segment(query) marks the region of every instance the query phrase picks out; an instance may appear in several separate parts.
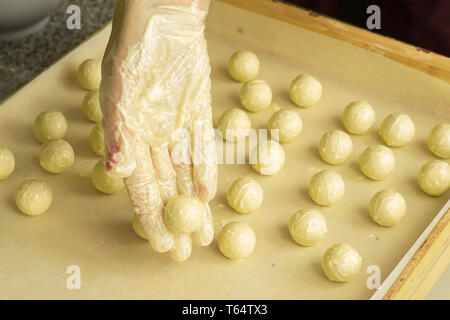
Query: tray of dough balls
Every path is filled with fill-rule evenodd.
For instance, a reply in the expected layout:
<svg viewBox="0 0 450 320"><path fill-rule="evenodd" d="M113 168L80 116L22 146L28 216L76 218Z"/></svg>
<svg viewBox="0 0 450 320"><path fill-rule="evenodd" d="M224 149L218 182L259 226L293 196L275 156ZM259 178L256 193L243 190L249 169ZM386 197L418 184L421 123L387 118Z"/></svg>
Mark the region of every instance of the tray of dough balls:
<svg viewBox="0 0 450 320"><path fill-rule="evenodd" d="M0 239L1 247L0 298L36 298L307 299L368 299L374 292L374 287L367 284L369 266L378 266L382 282L386 278L448 200L449 172L450 88L448 84L370 52L307 30L214 1L208 18L206 35L212 70L213 121L218 131L231 133L224 141L219 133L216 140L219 152L219 180L217 196L209 203L214 221L215 239L209 247L194 246L191 256L185 262L175 262L166 254L158 254L152 250L134 214L122 181L110 178L104 171L101 114L98 104L99 64L110 33L110 25L95 35L0 105ZM80 271L79 290L70 290L67 283L74 266ZM255 148L255 138L263 148Z"/></svg>

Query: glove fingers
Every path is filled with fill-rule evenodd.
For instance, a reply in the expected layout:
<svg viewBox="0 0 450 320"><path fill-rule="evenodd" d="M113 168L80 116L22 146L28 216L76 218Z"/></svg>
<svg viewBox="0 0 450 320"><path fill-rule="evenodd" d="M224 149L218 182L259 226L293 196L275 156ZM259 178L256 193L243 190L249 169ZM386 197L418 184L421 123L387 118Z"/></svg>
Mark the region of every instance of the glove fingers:
<svg viewBox="0 0 450 320"><path fill-rule="evenodd" d="M176 180L178 192L179 194L193 196L194 194L194 187L192 177L192 167L190 149L190 138L186 136L185 138L176 143L171 149L170 153L175 172L176 172Z"/></svg>
<svg viewBox="0 0 450 320"><path fill-rule="evenodd" d="M136 159L137 165L135 170L131 176L125 179L125 183L133 206L136 214L143 228L147 235L152 248L156 251L161 253L169 251L174 245L174 240L173 236L169 231L165 224L163 217L164 206L158 189L158 185L156 179L156 174L153 166L149 148L146 144L138 143L136 150Z"/></svg>
<svg viewBox="0 0 450 320"><path fill-rule="evenodd" d="M207 246L213 241L214 235L214 229L212 216L208 203L204 203L205 210L204 211L204 222L201 228L191 235L195 243L201 246Z"/></svg>
<svg viewBox="0 0 450 320"><path fill-rule="evenodd" d="M189 234L175 234L174 237L175 245L173 249L171 249L169 254L173 260L181 262L187 260L191 254L192 250L192 242L191 235Z"/></svg>
<svg viewBox="0 0 450 320"><path fill-rule="evenodd" d="M209 110L207 113L201 116L206 120L197 120L194 126L193 151L193 179L195 192L199 199L204 202L208 202L214 198L217 190L217 157L215 141L215 134Z"/></svg>
<svg viewBox="0 0 450 320"><path fill-rule="evenodd" d="M151 155L159 187L160 196L165 206L169 200L174 197L178 194L177 189L176 173L166 144L155 148L151 148Z"/></svg>

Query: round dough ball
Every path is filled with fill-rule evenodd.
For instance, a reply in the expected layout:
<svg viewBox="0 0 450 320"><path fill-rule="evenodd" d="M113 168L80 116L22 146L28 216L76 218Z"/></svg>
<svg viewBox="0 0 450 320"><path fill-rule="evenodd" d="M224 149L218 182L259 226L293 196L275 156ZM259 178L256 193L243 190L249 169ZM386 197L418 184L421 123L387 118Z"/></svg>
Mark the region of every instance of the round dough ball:
<svg viewBox="0 0 450 320"><path fill-rule="evenodd" d="M323 256L321 263L322 268L327 277L332 281L339 282L347 282L354 278L358 273L361 267L362 263L362 259L356 249L349 245L345 243L339 243L327 249Z"/></svg>
<svg viewBox="0 0 450 320"><path fill-rule="evenodd" d="M283 143L287 143L292 141L299 136L303 129L303 124L300 115L296 111L292 110L280 110L273 115L270 119L268 125L270 130L278 130L279 141Z"/></svg>
<svg viewBox="0 0 450 320"><path fill-rule="evenodd" d="M257 181L250 177L242 177L233 182L227 193L227 200L229 205L235 210L240 213L245 214L249 213L256 210L260 208L263 201L264 195L264 191L260 184Z"/></svg>
<svg viewBox="0 0 450 320"><path fill-rule="evenodd" d="M137 235L141 238L145 240L149 240L148 239L147 235L142 226L142 225L135 213L133 216L132 223L132 228Z"/></svg>
<svg viewBox="0 0 450 320"><path fill-rule="evenodd" d="M384 146L380 145L375 145L369 147L365 149L358 159L359 164L362 172L368 177L373 180L383 180L387 178L393 171L395 167L395 158L393 152L388 148Z"/></svg>
<svg viewBox="0 0 450 320"><path fill-rule="evenodd" d="M203 224L204 211L205 209L201 201L193 197L184 195L180 195L171 199L168 203L165 209L165 215L164 215L166 224L170 231L174 233L186 233L186 234L194 232L200 228Z"/></svg>
<svg viewBox="0 0 450 320"><path fill-rule="evenodd" d="M429 195L434 196L440 196L447 192L450 186L450 166L446 162L435 160L426 163L421 169L419 173L418 180L419 184L423 191Z"/></svg>
<svg viewBox="0 0 450 320"><path fill-rule="evenodd" d="M438 125L433 129L428 137L427 143L429 149L432 153L438 157L445 159L450 158L450 123L443 123Z"/></svg>
<svg viewBox="0 0 450 320"><path fill-rule="evenodd" d="M362 135L368 132L373 126L376 120L376 115L374 110L368 102L364 101L353 101L346 107L342 116L342 120L345 128L349 132L356 135Z"/></svg>
<svg viewBox="0 0 450 320"><path fill-rule="evenodd" d="M64 116L61 112L55 111L45 111L40 114L35 120L33 127L33 131L36 138L39 142L44 143L50 140L56 139L60 139L64 138L67 132L67 122Z"/></svg>
<svg viewBox="0 0 450 320"><path fill-rule="evenodd" d="M253 169L262 175L274 175L281 171L284 166L285 162L285 153L281 145L277 142L273 140L266 140L259 143L257 147L255 147L251 154L251 165Z"/></svg>
<svg viewBox="0 0 450 320"><path fill-rule="evenodd" d="M71 145L65 140L60 139L58 140L51 140L44 144L41 148L39 155L39 159L41 167L48 172L55 174L58 174L67 171L73 164L75 158L74 151Z"/></svg>
<svg viewBox="0 0 450 320"><path fill-rule="evenodd" d="M312 246L319 242L323 238L327 232L327 228L326 221L322 214L318 211L314 209L302 209L292 215L289 221L289 231L290 235L295 242L303 246Z"/></svg>
<svg viewBox="0 0 450 320"><path fill-rule="evenodd" d="M35 179L31 179L24 182L17 190L15 194L15 201L17 206L21 212L27 215L32 216L37 216L42 214L46 212L50 206L52 201L52 191L50 187L44 182Z"/></svg>
<svg viewBox="0 0 450 320"><path fill-rule="evenodd" d="M315 104L321 99L322 95L322 85L317 79L312 76L306 74L300 75L293 80L290 87L290 98L297 106L302 107L310 107Z"/></svg>
<svg viewBox="0 0 450 320"><path fill-rule="evenodd" d="M407 206L404 197L399 193L392 190L384 190L375 194L369 203L369 210L371 218L377 223L382 226L391 227L397 225L406 213Z"/></svg>
<svg viewBox="0 0 450 320"><path fill-rule="evenodd" d="M102 126L103 125L97 124L92 130L89 137L90 146L91 148L97 156L104 157L105 155L104 131L104 130Z"/></svg>
<svg viewBox="0 0 450 320"><path fill-rule="evenodd" d="M99 96L99 92L98 90L94 90L87 93L84 98L82 102L81 110L84 116L89 120L93 122L99 123L102 122L103 116L100 105Z"/></svg>
<svg viewBox="0 0 450 320"><path fill-rule="evenodd" d="M234 142L242 140L248 135L251 129L251 122L249 118L246 113L242 110L238 108L232 108L225 111L221 116L218 121L217 128L222 134L223 139L230 142Z"/></svg>
<svg viewBox="0 0 450 320"><path fill-rule="evenodd" d="M252 254L256 245L256 236L254 231L248 224L240 222L231 222L224 227L221 231L218 237L218 243L219 249L224 256L231 260L236 261L244 259Z"/></svg>
<svg viewBox="0 0 450 320"><path fill-rule="evenodd" d="M252 52L243 50L244 51L236 51L231 57L228 64L228 70L231 77L235 80L241 82L247 82L251 80L255 79L258 74L260 66L260 63L256 55Z"/></svg>
<svg viewBox="0 0 450 320"><path fill-rule="evenodd" d="M318 204L322 206L330 206L338 202L343 196L345 192L345 185L341 175L332 170L326 169L315 174L312 178L310 182L309 189L309 194L314 201Z"/></svg>
<svg viewBox="0 0 450 320"><path fill-rule="evenodd" d="M3 180L8 178L13 172L15 168L15 158L12 152L5 146L0 146L0 180Z"/></svg>
<svg viewBox="0 0 450 320"><path fill-rule="evenodd" d="M248 111L253 112L260 112L265 110L269 107L272 102L272 91L270 87L266 81L262 80L253 80L246 83L242 87L240 93L240 100L242 104Z"/></svg>
<svg viewBox="0 0 450 320"><path fill-rule="evenodd" d="M103 193L110 194L116 193L120 191L124 186L123 179L121 178L114 177L106 171L106 163L104 159L100 159L93 168L91 172L91 178L92 182L96 189Z"/></svg>
<svg viewBox="0 0 450 320"><path fill-rule="evenodd" d="M88 90L95 90L99 89L102 77L101 76L101 60L97 59L88 59L83 62L78 68L78 78L80 85L84 88Z"/></svg>
<svg viewBox="0 0 450 320"><path fill-rule="evenodd" d="M392 114L385 118L381 125L379 130L379 134L388 146L393 147L402 147L411 141L412 141L415 135L415 127L413 122L408 115L404 114L396 113L398 114Z"/></svg>
<svg viewBox="0 0 450 320"><path fill-rule="evenodd" d="M341 164L349 158L353 151L353 144L351 139L349 135L344 132L340 130L333 130L335 131L328 132L324 134L319 143L319 153L322 159L326 162L330 164L335 165Z"/></svg>

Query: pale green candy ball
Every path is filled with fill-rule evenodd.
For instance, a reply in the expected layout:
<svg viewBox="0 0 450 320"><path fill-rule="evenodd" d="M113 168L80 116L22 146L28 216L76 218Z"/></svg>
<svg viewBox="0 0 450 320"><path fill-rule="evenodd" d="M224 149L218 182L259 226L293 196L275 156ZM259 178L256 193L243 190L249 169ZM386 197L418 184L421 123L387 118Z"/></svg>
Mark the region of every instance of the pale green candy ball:
<svg viewBox="0 0 450 320"><path fill-rule="evenodd" d="M24 182L17 190L15 194L15 201L17 206L21 212L27 215L32 216L37 216L42 214L46 212L50 206L52 201L52 191L50 187L44 182L35 179L31 179Z"/></svg>
<svg viewBox="0 0 450 320"><path fill-rule="evenodd" d="M433 129L429 135L427 140L427 144L431 152L435 155L440 158L446 159L450 158L450 123L443 123L438 125Z"/></svg>
<svg viewBox="0 0 450 320"><path fill-rule="evenodd" d="M392 114L385 118L382 123L379 130L379 134L388 146L393 147L402 147L414 139L415 135L415 127L413 122L411 118L406 114L396 113L397 114Z"/></svg>
<svg viewBox="0 0 450 320"><path fill-rule="evenodd" d="M249 51L244 50L240 51L236 51L231 57L228 64L228 70L231 77L235 80L241 82L247 82L251 80L255 79L258 74L260 66L260 63L256 55Z"/></svg>
<svg viewBox="0 0 450 320"><path fill-rule="evenodd" d="M277 142L273 140L268 140L264 141L261 141L252 151L250 155L250 162L253 169L262 175L266 175L270 176L276 174L282 170L285 164L285 153L283 147Z"/></svg>
<svg viewBox="0 0 450 320"><path fill-rule="evenodd" d="M174 233L184 233L189 234L199 229L203 224L204 211L205 209L201 201L193 197L184 195L180 195L171 199L168 203L165 209L165 221L168 228Z"/></svg>
<svg viewBox="0 0 450 320"><path fill-rule="evenodd" d="M427 162L421 169L419 173L418 180L419 184L423 191L429 195L434 196L440 196L446 193L450 186L450 167L447 163L443 161L436 160Z"/></svg>
<svg viewBox="0 0 450 320"><path fill-rule="evenodd" d="M273 132L273 130L278 130L278 138L281 143L286 143L290 142L294 140L299 136L303 129L303 124L302 120L300 116L296 111L292 110L278 110L269 120L268 126L271 131L271 135Z"/></svg>
<svg viewBox="0 0 450 320"><path fill-rule="evenodd" d="M241 89L240 94L240 100L242 104L248 111L257 113L265 110L269 107L272 102L272 91L269 85L266 81L262 80L253 80L244 84Z"/></svg>
<svg viewBox="0 0 450 320"><path fill-rule="evenodd" d="M124 186L123 179L121 178L114 177L106 171L106 163L104 159L100 159L93 168L91 172L91 179L93 184L98 191L108 194L113 194L118 192L123 189Z"/></svg>
<svg viewBox="0 0 450 320"><path fill-rule="evenodd" d="M387 178L394 170L396 162L393 152L388 148L384 146L380 145L375 145L367 148L362 152L358 159L359 164L362 172L369 178L373 180L383 180Z"/></svg>
<svg viewBox="0 0 450 320"><path fill-rule="evenodd" d="M254 179L250 177L242 177L233 182L227 193L227 200L229 205L235 210L239 213L246 214L256 210L260 208L263 201L264 195L264 191L261 185Z"/></svg>
<svg viewBox="0 0 450 320"><path fill-rule="evenodd" d="M99 89L102 77L101 74L101 60L97 59L88 59L83 62L78 68L78 78L80 85L84 88L88 90L95 90Z"/></svg>
<svg viewBox="0 0 450 320"><path fill-rule="evenodd" d="M0 146L0 180L3 180L8 178L13 172L15 168L15 158L12 152L5 146Z"/></svg>
<svg viewBox="0 0 450 320"><path fill-rule="evenodd" d="M89 120L93 122L99 123L102 122L103 117L100 105L99 96L99 92L98 90L94 90L87 93L84 98L82 102L81 110L84 116Z"/></svg>
<svg viewBox="0 0 450 320"><path fill-rule="evenodd" d="M339 243L329 248L324 254L321 263L322 268L327 277L332 281L339 282L347 282L353 279L358 273L361 267L362 263L362 259L356 249L349 245L344 243Z"/></svg>
<svg viewBox="0 0 450 320"><path fill-rule="evenodd" d="M248 224L240 222L231 222L225 226L219 234L218 241L219 249L223 255L229 259L234 261L238 261L243 259L251 255L255 249L256 243L256 236L254 231Z"/></svg>
<svg viewBox="0 0 450 320"><path fill-rule="evenodd" d="M291 84L289 93L291 99L297 106L302 107L310 107L319 102L322 96L322 85L317 79L310 75L304 74L305 75L300 75L293 80Z"/></svg>
<svg viewBox="0 0 450 320"><path fill-rule="evenodd" d="M326 162L333 165L337 165L343 163L349 158L353 151L353 144L351 139L349 135L344 132L340 130L336 130L329 132L325 133L321 139L318 147L321 158Z"/></svg>
<svg viewBox="0 0 450 320"><path fill-rule="evenodd" d="M92 149L97 156L104 157L105 155L104 131L104 130L102 126L103 125L97 124L92 130L89 136L89 140L91 149Z"/></svg>
<svg viewBox="0 0 450 320"><path fill-rule="evenodd" d="M217 128L221 133L224 140L231 142L235 142L243 140L249 133L251 129L251 122L247 114L242 110L238 108L232 108L227 110L222 114L217 123Z"/></svg>
<svg viewBox="0 0 450 320"><path fill-rule="evenodd" d="M58 174L67 171L71 167L73 163L75 158L74 151L71 145L65 140L60 139L58 140L51 140L42 145L39 155L39 159L41 167L45 170L49 172L54 174Z"/></svg>
<svg viewBox="0 0 450 320"><path fill-rule="evenodd" d="M336 203L344 196L345 190L345 185L343 180L340 174L332 170L324 169L319 172L313 176L310 182L309 189L309 194L314 201L318 204L322 206L330 206Z"/></svg>
<svg viewBox="0 0 450 320"><path fill-rule="evenodd" d="M64 138L67 132L67 122L64 116L61 112L57 111L45 111L40 114L34 121L33 130L35 136L38 141L42 143L52 140L60 139Z"/></svg>
<svg viewBox="0 0 450 320"><path fill-rule="evenodd" d="M349 132L356 135L362 135L368 132L373 126L376 120L376 115L374 110L368 102L364 101L353 101L346 107L342 116L342 120L345 128Z"/></svg>
<svg viewBox="0 0 450 320"><path fill-rule="evenodd" d="M327 233L327 228L326 221L322 214L318 211L314 209L302 209L292 215L289 221L288 227L291 238L297 243L303 246L312 246L319 242Z"/></svg>
<svg viewBox="0 0 450 320"><path fill-rule="evenodd" d="M369 203L369 212L372 219L381 226L390 227L394 226L399 223L405 214L407 208L405 200L401 194L392 190L384 190L375 194Z"/></svg>

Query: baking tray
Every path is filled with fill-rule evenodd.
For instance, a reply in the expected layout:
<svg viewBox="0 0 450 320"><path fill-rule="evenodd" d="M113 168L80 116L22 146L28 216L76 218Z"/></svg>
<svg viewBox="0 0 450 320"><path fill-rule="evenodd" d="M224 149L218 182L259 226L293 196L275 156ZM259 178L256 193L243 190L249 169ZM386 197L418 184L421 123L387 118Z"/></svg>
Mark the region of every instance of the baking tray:
<svg viewBox="0 0 450 320"><path fill-rule="evenodd" d="M93 57L101 58L110 32L110 25L88 40L5 101L0 108L0 143L10 146L16 157L16 172L0 185L0 298L113 299L368 299L376 292L367 288L367 268L372 265L380 266L382 281L390 274L447 202L448 193L438 198L426 196L418 186L416 176L423 163L434 158L426 147L426 136L437 123L450 120L450 85L446 82L354 45L283 21L213 0L207 22L207 39L212 68L213 116L215 122L225 109L239 106L239 84L229 78L226 69L228 59L235 50L246 49L256 52L261 62L260 78L269 82L274 94L274 105L265 112L249 115L255 128L265 128L270 115L279 107L300 111L305 129L298 140L284 146L287 156L286 167L275 177L261 177L247 165L220 165L218 194L210 204L214 216L216 233L228 221L248 222L255 230L258 244L253 255L240 263L232 262L221 256L215 241L209 248L194 247L191 258L183 263L176 263L166 255L153 252L147 242L137 237L131 229L132 208L125 192L110 196L97 193L87 176L97 159L89 148L88 137L93 125L82 117L79 106L85 93L76 82L76 68L85 59ZM287 224L290 215L299 208L314 205L306 192L311 176L321 168L332 168L343 175L346 185L346 195L339 204L329 208L319 208L327 220L329 232L324 240L312 248L299 247L288 237ZM417 131L417 140L402 149L393 149L397 162L395 173L385 181L373 182L361 175L355 159L367 145L383 143L375 132L383 118L393 112L406 112L414 119ZM367 99L374 107L377 114L376 126L368 135L353 137L354 153L345 165L333 167L322 162L318 156L317 143L324 131L343 128L339 118L344 108L351 100ZM75 148L76 158L74 166L62 175L47 174L40 168L37 158L39 147L32 134L32 121L42 110L57 109L65 114L69 124L67 139ZM363 258L361 273L351 282L344 284L329 282L321 270L320 261L325 249L337 242L348 242L357 248ZM53 189L54 199L50 210L43 216L32 218L20 214L14 204L14 192L27 176L45 180ZM369 218L367 206L373 194L384 188L393 188L405 195L409 209L403 221L394 228L381 228ZM263 185L265 192L264 207L250 215L239 215L226 205L225 194L233 179L249 174ZM324 89L323 99L312 109L298 109L289 101L288 88L293 78L300 73L310 73L322 82ZM79 266L81 273L81 290L67 289L68 266Z"/></svg>

